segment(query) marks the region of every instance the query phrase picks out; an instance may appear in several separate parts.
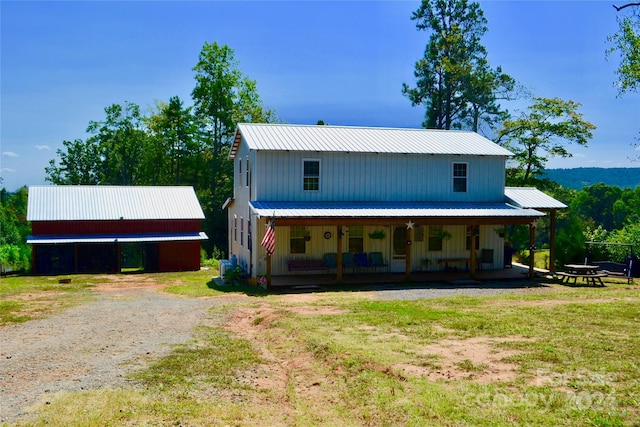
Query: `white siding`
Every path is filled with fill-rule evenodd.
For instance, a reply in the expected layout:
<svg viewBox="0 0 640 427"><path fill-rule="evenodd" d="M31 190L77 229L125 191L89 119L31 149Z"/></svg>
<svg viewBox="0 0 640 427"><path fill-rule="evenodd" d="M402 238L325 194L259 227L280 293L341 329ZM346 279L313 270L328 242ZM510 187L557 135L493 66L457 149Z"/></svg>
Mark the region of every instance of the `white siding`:
<svg viewBox="0 0 640 427"><path fill-rule="evenodd" d="M256 200L317 201L402 201L503 202L505 185L504 166L505 158L494 156L490 157L377 154L357 153L259 152L254 183L259 183L252 198ZM322 165L320 191L302 191L302 159L319 159ZM466 193L454 193L452 185L452 166L453 162L466 162L468 166L468 189Z"/></svg>

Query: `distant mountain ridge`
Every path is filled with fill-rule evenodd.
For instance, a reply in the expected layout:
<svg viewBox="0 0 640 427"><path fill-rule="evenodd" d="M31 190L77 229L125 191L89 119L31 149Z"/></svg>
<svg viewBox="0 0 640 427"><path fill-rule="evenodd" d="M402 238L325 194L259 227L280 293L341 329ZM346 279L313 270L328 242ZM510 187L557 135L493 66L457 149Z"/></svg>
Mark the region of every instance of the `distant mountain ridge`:
<svg viewBox="0 0 640 427"><path fill-rule="evenodd" d="M587 167L583 168L559 169L550 169L544 170L545 177L561 185L566 188L580 190L585 187L602 182L608 185L623 188L629 188L633 189L640 185L640 167L636 168L606 168Z"/></svg>

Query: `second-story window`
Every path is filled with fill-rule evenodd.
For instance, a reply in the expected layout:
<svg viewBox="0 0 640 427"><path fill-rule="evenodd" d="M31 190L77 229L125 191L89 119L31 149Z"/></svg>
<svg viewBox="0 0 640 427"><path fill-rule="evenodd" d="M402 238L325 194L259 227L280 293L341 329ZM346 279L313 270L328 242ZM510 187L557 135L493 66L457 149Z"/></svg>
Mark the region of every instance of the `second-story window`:
<svg viewBox="0 0 640 427"><path fill-rule="evenodd" d="M238 164L238 186L242 186L242 159L239 159Z"/></svg>
<svg viewBox="0 0 640 427"><path fill-rule="evenodd" d="M303 160L303 190L308 191L318 191L320 182L320 160Z"/></svg>
<svg viewBox="0 0 640 427"><path fill-rule="evenodd" d="M245 218L241 217L240 222L240 245L243 246L244 236L244 219Z"/></svg>
<svg viewBox="0 0 640 427"><path fill-rule="evenodd" d="M453 163L453 192L467 192L467 163Z"/></svg>

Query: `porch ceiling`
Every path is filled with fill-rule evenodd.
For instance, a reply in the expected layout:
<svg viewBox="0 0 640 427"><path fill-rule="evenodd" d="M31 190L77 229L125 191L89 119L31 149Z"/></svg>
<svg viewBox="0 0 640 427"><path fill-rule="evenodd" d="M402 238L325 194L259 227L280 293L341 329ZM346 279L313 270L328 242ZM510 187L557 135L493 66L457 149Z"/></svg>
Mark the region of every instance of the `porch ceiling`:
<svg viewBox="0 0 640 427"><path fill-rule="evenodd" d="M255 214L260 217L275 218L279 225L302 225L307 224L344 225L361 224L359 225L402 224L410 220L417 224L468 225L479 224L525 224L545 215L537 210L516 207L506 203L459 203L419 202L292 202L270 201L251 201L250 205Z"/></svg>

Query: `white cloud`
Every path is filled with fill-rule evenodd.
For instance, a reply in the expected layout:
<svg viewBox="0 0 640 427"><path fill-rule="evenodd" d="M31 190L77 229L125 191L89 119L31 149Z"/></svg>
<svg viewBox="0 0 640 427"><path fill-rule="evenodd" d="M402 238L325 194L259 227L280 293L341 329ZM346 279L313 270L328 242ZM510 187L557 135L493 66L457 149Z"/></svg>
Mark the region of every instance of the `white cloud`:
<svg viewBox="0 0 640 427"><path fill-rule="evenodd" d="M20 156L16 153L11 151L4 151L6 152L2 152L2 156L9 157L18 157Z"/></svg>
<svg viewBox="0 0 640 427"><path fill-rule="evenodd" d="M5 172L12 173L16 172L16 170L8 168L4 168L0 169L1 172Z"/></svg>
<svg viewBox="0 0 640 427"><path fill-rule="evenodd" d="M38 150L50 150L51 148L47 145L37 145L34 147Z"/></svg>

